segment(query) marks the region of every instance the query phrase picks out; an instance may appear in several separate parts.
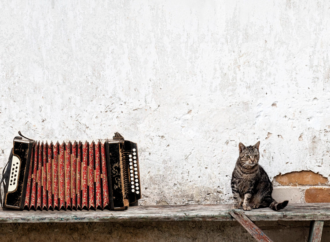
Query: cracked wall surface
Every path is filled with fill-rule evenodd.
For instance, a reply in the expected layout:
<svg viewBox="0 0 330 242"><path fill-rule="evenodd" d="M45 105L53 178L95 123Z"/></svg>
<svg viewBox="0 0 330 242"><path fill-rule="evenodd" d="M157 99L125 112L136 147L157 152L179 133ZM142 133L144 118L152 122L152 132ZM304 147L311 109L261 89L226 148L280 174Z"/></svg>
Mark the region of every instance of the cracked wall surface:
<svg viewBox="0 0 330 242"><path fill-rule="evenodd" d="M0 171L4 167L12 145L12 141L18 130L27 136L39 140L93 140L111 138L114 132L119 131L126 139L138 142L143 199L140 205L203 203L231 203L230 177L238 155L238 143L254 144L260 139L261 163L272 179L277 175L294 171L309 170L328 178L330 174L329 154L330 150L330 67L329 63L330 29L330 1L324 1L239 1L94 1L0 1Z"/></svg>

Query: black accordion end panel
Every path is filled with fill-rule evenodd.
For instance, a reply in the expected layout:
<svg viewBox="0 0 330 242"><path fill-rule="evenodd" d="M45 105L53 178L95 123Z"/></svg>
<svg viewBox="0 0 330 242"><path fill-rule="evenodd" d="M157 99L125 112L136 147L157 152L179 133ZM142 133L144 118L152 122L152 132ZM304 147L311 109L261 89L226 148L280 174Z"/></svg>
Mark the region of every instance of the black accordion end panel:
<svg viewBox="0 0 330 242"><path fill-rule="evenodd" d="M118 208L123 208L129 205L134 205L141 197L140 175L139 168L139 163L137 149L137 144L129 141L115 141L111 142L107 142L106 145L107 155L108 177L109 187L112 187L112 193L110 193L110 205L111 209Z"/></svg>
<svg viewBox="0 0 330 242"><path fill-rule="evenodd" d="M4 202L6 208L17 209L23 209L24 204L25 200L26 188L29 170L32 146L33 146L33 142L28 140L24 140L20 137L15 137L13 144L13 156L12 160L10 164L8 164L8 168L6 168L10 170L10 175L6 183L6 187L7 193L5 194L5 198Z"/></svg>
<svg viewBox="0 0 330 242"><path fill-rule="evenodd" d="M5 177L5 191L4 208L9 209L59 210L98 209L123 210L136 205L141 197L141 190L138 151L136 143L125 140L120 134L116 133L113 140L109 140L103 143L99 142L86 143L77 142L49 144L19 137L15 137L13 147L13 158L8 164L7 168L10 172L10 176Z"/></svg>

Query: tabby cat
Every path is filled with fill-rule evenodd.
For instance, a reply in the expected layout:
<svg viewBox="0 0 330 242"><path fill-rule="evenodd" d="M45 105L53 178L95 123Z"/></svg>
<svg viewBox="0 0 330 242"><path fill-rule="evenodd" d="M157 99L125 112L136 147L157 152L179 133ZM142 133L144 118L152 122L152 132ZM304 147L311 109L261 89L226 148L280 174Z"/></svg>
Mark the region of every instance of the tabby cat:
<svg viewBox="0 0 330 242"><path fill-rule="evenodd" d="M285 201L281 203L276 202L272 197L273 186L267 174L262 167L258 164L260 156L259 149L260 141L253 146L246 147L241 143L239 143L239 156L237 160L236 165L232 174L231 186L233 195L235 201L234 208L241 208L243 205L243 210L251 210L251 206L255 208L269 207L274 210L277 211L286 207L289 201Z"/></svg>

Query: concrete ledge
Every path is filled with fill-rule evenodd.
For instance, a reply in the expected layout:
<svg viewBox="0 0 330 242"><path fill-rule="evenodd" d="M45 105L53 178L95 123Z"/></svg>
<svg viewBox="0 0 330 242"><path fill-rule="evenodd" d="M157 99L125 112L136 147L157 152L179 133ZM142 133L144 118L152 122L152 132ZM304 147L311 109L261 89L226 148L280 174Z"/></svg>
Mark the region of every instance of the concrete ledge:
<svg viewBox="0 0 330 242"><path fill-rule="evenodd" d="M286 200L289 200L290 203L329 203L330 201L330 187L328 186L277 186L279 187L274 187L274 189L272 195L275 200L279 202Z"/></svg>
<svg viewBox="0 0 330 242"><path fill-rule="evenodd" d="M20 211L4 210L0 211L0 223L48 223L52 222L61 223L90 222L109 222L132 221L234 221L229 212L233 210L231 204L225 204L221 205L193 205L171 206L142 206L132 207L125 211ZM319 203L317 204L290 204L283 210L276 212L268 208L256 209L244 213L253 221L276 221L280 220L285 221L301 221L324 220L330 220L330 203Z"/></svg>
<svg viewBox="0 0 330 242"><path fill-rule="evenodd" d="M285 186L281 186L283 187L274 187L273 191L272 196L277 202L281 202L285 200L289 200L289 204L296 203L305 203L304 195L305 193L305 188L303 187Z"/></svg>

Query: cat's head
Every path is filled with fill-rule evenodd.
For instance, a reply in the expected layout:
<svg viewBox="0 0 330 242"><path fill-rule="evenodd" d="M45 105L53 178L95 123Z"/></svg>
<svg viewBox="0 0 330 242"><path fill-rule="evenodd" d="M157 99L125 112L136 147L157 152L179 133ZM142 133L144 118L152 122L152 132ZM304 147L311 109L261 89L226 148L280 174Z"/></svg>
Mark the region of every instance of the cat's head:
<svg viewBox="0 0 330 242"><path fill-rule="evenodd" d="M252 168L258 165L260 154L259 156L259 151L260 141L258 141L255 145L246 147L244 144L240 143L239 144L239 160L241 164L244 168Z"/></svg>

